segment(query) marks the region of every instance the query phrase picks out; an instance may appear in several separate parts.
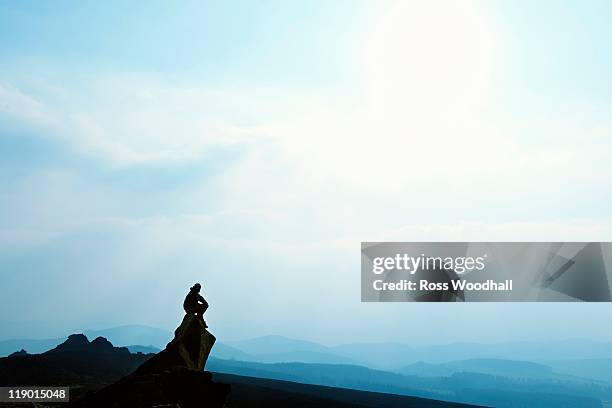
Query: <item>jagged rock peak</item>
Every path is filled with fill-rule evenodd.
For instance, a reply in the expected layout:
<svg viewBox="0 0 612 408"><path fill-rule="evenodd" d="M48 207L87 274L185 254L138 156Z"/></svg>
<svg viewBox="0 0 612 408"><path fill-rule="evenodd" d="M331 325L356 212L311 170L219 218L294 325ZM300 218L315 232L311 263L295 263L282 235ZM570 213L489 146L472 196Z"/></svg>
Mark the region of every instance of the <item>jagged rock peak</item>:
<svg viewBox="0 0 612 408"><path fill-rule="evenodd" d="M82 350L88 347L90 343L87 337L83 334L71 334L67 339L67 340L57 346L53 349L47 352L62 352L67 351Z"/></svg>
<svg viewBox="0 0 612 408"><path fill-rule="evenodd" d="M105 338L103 337L97 337L97 338L93 340L90 344L91 346L97 350L102 350L100 351L107 350L112 350L114 347L112 343Z"/></svg>
<svg viewBox="0 0 612 408"><path fill-rule="evenodd" d="M137 371L137 374L154 373L178 367L199 371L203 370L208 357L216 339L211 333L207 331L204 323L201 319L194 315L185 315L181 324L175 331L175 336L171 342L163 350L141 366Z"/></svg>
<svg viewBox="0 0 612 408"><path fill-rule="evenodd" d="M21 350L11 353L8 357L26 356L30 354L24 349L21 349Z"/></svg>

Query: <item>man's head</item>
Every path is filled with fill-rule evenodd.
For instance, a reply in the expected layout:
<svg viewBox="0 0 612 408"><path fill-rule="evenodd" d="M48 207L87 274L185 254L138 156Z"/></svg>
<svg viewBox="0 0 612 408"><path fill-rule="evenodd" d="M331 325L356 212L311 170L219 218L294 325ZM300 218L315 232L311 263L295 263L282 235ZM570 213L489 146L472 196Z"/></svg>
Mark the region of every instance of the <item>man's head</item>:
<svg viewBox="0 0 612 408"><path fill-rule="evenodd" d="M199 283L195 283L194 286L191 287L191 290L199 293L201 289L201 285Z"/></svg>

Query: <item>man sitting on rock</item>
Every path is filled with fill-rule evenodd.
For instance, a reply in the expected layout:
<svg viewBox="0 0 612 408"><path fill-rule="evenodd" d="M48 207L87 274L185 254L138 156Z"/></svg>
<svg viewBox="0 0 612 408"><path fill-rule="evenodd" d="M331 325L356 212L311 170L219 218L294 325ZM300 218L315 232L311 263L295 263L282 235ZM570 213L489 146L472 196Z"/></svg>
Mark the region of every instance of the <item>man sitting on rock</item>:
<svg viewBox="0 0 612 408"><path fill-rule="evenodd" d="M184 309L187 314L196 314L201 320L205 328L208 327L205 322L203 318L203 314L207 309L209 305L205 299L199 294L201 289L201 285L199 283L195 283L191 288L184 301L183 305Z"/></svg>

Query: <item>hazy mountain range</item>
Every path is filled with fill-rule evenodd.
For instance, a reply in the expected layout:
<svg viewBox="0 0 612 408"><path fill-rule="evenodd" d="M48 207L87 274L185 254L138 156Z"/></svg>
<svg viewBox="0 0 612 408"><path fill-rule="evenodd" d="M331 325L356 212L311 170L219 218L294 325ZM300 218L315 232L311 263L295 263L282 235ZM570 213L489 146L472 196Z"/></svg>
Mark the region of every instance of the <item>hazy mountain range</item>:
<svg viewBox="0 0 612 408"><path fill-rule="evenodd" d="M171 338L173 334L167 330L141 325L126 325L100 330L84 330L83 333L89 338L103 337L115 344L123 347L127 347L132 352L154 353L162 349ZM57 338L41 339L21 338L0 340L0 357L8 355L17 350L24 349L31 353L42 353L56 346L65 341L67 337L59 337Z"/></svg>
<svg viewBox="0 0 612 408"><path fill-rule="evenodd" d="M211 359L207 364L207 369L215 372L317 385L410 396L487 406L504 407L604 407L603 401L609 401L612 397L612 385L608 383L554 374L537 377L511 377L466 371L458 371L450 375L434 376L409 375L373 369L361 366L337 364L289 363L263 363L229 360ZM486 370L494 367L502 372L505 365L517 367L518 362L499 360L485 366ZM471 366L469 361L465 367Z"/></svg>
<svg viewBox="0 0 612 408"><path fill-rule="evenodd" d="M444 345L414 346L398 343L361 343L326 346L318 343L272 335L237 341L224 342L218 341L213 349L212 358L262 363L286 363L339 364L360 366L411 375L428 376L450 376L459 372L473 372L496 375L527 377L566 375L612 382L612 343L576 339L550 342L509 342L493 344L457 343ZM127 325L101 330L84 330L88 338L104 337L114 344L126 347L132 352L153 353L162 349L172 336L171 331L140 325ZM48 350L63 342L65 338L50 339L9 339L0 341L0 356L6 356L13 352L24 349L30 353L40 353Z"/></svg>
<svg viewBox="0 0 612 408"><path fill-rule="evenodd" d="M368 376L369 368L331 365L321 371L317 371L317 365L301 364L302 370L296 370L295 382L281 381L265 375L260 378L228 374L221 372L240 370L240 362L215 359L216 366L221 369L214 373L199 373L184 369L166 367L160 371L147 372L150 368L139 371L155 358L153 354L131 353L124 347L116 347L102 337L90 340L82 334L71 334L66 341L52 349L40 354L15 353L8 357L0 358L0 386L53 385L70 386L71 407L142 406L171 406L200 407L230 406L235 408L261 406L273 408L290 406L298 408L328 407L339 408L391 408L408 407L423 408L464 407L465 405L407 395L388 394L344 387L338 388L313 384L321 381L311 373L327 373L337 376L336 383L347 384L361 377ZM276 372L276 376L287 377L274 365L251 363L271 367L270 372ZM378 384L373 388L382 388L385 384ZM393 377L403 377L396 374L389 374ZM58 407L66 404L49 404ZM193 378L201 379L194 383ZM291 364L284 367L291 369Z"/></svg>
<svg viewBox="0 0 612 408"><path fill-rule="evenodd" d="M220 373L384 393L388 393L491 406L535 406L550 407L565 406L602 407L602 401L612 400L612 344L585 340L570 340L551 342L511 342L496 344L459 343L416 347L398 343L357 343L330 347L318 343L277 336L265 336L246 340L216 343L207 366L208 370ZM166 344L173 334L168 331L144 326L123 326L102 330L85 330L89 338L103 336L118 346L126 346L133 352L156 352ZM31 353L42 352L53 348L65 339L16 339L0 341L0 355L6 355L24 348Z"/></svg>

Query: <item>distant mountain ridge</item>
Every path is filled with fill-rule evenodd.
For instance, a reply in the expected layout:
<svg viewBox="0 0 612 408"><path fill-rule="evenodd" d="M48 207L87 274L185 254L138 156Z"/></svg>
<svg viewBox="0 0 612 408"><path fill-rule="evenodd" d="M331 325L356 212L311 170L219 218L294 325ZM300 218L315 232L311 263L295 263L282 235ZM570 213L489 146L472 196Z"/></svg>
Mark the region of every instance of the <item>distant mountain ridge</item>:
<svg viewBox="0 0 612 408"><path fill-rule="evenodd" d="M99 337L90 342L84 334L72 334L64 342L41 354L24 354L14 355L10 357L0 358L0 386L21 385L35 385L62 386L68 384L78 384L82 387L97 387L113 381L129 373L152 356L150 354L132 353L125 347L115 347L106 339Z"/></svg>
<svg viewBox="0 0 612 408"><path fill-rule="evenodd" d="M16 351L23 349L32 354L45 352L55 347L67 339L65 338L59 338L55 339L12 339L0 341L0 357L5 357Z"/></svg>
<svg viewBox="0 0 612 408"><path fill-rule="evenodd" d="M555 375L545 376L507 377L500 375L465 371L455 372L450 375L432 376L407 375L352 365L293 363L265 363L234 361L211 359L206 367L212 371L229 374L317 385L322 385L366 391L415 396L424 398L487 406L504 407L525 407L556 408L561 406L570 407L603 407L602 402L612 398L612 385L584 379ZM466 366L490 366L492 362L468 362ZM521 367L524 362L508 361L504 363L511 367ZM536 371L547 371L545 367L534 366L524 363Z"/></svg>
<svg viewBox="0 0 612 408"><path fill-rule="evenodd" d="M546 365L531 362L499 359L470 359L437 364L420 362L414 363L397 371L405 375L414 375L424 377L438 377L451 376L456 373L469 372L492 375L517 378L548 378L553 376L553 371L551 367Z"/></svg>
<svg viewBox="0 0 612 408"><path fill-rule="evenodd" d="M126 325L100 330L86 330L82 333L89 338L94 339L98 337L103 337L115 345L124 346L135 352L156 352L163 348L172 337L172 333L167 330L141 325ZM42 353L47 351L65 341L67 337L62 338L40 339L9 339L0 341L0 357L6 356L18 350L23 349L31 354Z"/></svg>
<svg viewBox="0 0 612 408"><path fill-rule="evenodd" d="M608 358L602 358L600 359L574 359L549 361L545 363L550 365L555 372L559 372L580 377L592 378L598 380L612 383L612 359Z"/></svg>
<svg viewBox="0 0 612 408"><path fill-rule="evenodd" d="M330 348L321 344L314 342L289 338L278 335L269 335L244 340L227 342L228 345L232 346L252 355L259 354L266 354L283 353L299 351L304 351L325 353L330 351Z"/></svg>
<svg viewBox="0 0 612 408"><path fill-rule="evenodd" d="M264 336L247 340L227 342L234 349L246 353L250 358L233 358L239 360L266 362L304 362L308 363L329 362L363 365L372 368L396 371L414 363L425 362L431 364L439 364L464 360L502 360L521 361L546 364L550 361L576 359L612 359L612 343L587 340L562 340L551 342L507 342L495 344L465 343L456 343L426 346L413 346L400 343L358 343L327 346L314 342L292 339L281 336ZM327 358L326 362L316 356Z"/></svg>
<svg viewBox="0 0 612 408"><path fill-rule="evenodd" d="M173 337L172 331L144 325L124 325L100 330L86 330L82 332L90 338L103 337L107 339L112 343L118 345L150 345L162 350Z"/></svg>
<svg viewBox="0 0 612 408"><path fill-rule="evenodd" d="M427 408L462 407L467 405L405 395L389 394L326 386L320 386L303 383L280 381L268 378L256 378L198 371L182 367L167 369L148 375L148 368L157 356L130 353L125 347L115 347L106 338L98 337L91 341L83 334L72 334L62 343L42 354L31 355L22 352L6 358L0 358L0 385L55 385L70 386L71 400L69 407L82 408L115 406L128 407L151 407L150 401L158 402L153 406L175 407L179 405L165 403L171 401L180 401L180 407L220 406L230 386L216 382L220 379L227 384L231 384L230 406L237 408L258 406L275 407L377 408L395 408L404 407ZM362 378L367 378L372 370L363 367L334 365L316 366L310 367L306 364L284 364L281 366L296 369L296 378L301 379L311 371L324 370L341 378L344 373L355 371ZM401 375L381 372L379 375L402 379ZM228 359L227 364L240 364ZM283 375L277 370L275 375Z"/></svg>
<svg viewBox="0 0 612 408"><path fill-rule="evenodd" d="M328 346L313 342L273 335L215 344L211 356L219 359L268 363L288 363L339 364L358 365L376 369L423 376L442 375L449 376L456 372L466 371L487 374L495 374L495 361L500 360L539 364L552 368L556 374L574 376L612 382L612 343L583 340L561 340L553 342L508 342L496 344L458 343L444 345L414 346L398 343L359 343ZM167 330L139 325L127 325L101 330L86 330L85 334L102 335L114 344L125 346L132 352L154 353L163 348L172 334ZM66 339L48 339L42 340L22 339L0 341L0 356L6 356L22 349L31 354L46 352ZM517 375L529 373L532 377L539 374L532 370L533 366L523 365L516 368ZM490 361L489 366L465 366L467 360ZM503 362L504 375L511 375L512 367Z"/></svg>
<svg viewBox="0 0 612 408"><path fill-rule="evenodd" d="M612 342L605 342L577 339L550 341L518 341L488 344L468 342L421 346L395 342L377 343L353 343L330 346L311 341L299 340L277 335L271 335L242 340L217 343L213 355L217 358L267 362L289 362L293 361L312 362L332 361L340 363L365 365L369 367L390 370L398 370L413 363L424 362L435 364L468 359L499 359L529 361L546 363L553 360L588 359L612 359ZM142 346L163 349L173 336L170 330L141 325L125 325L99 330L85 330L83 333L90 338L104 337L114 344L122 346ZM44 352L63 342L66 338L38 339L23 338L0 340L0 357L22 349L32 353Z"/></svg>
<svg viewBox="0 0 612 408"><path fill-rule="evenodd" d="M206 369L220 373L261 378L273 381L289 381L317 386L329 386L377 393L394 394L480 405L504 407L523 406L554 407L562 406L583 407L602 407L602 401L612 401L612 384L578 376L559 373L549 365L526 361L478 358L438 363L423 362L410 364L394 372L371 368L358 364L288 362L272 363L231 359L210 358ZM48 385L77 384L83 389L104 386L132 372L151 356L131 353L126 347L115 347L107 339L99 337L90 342L84 334L70 335L66 341L41 354L35 355L20 353L9 358L0 358L0 385L28 384L32 385L44 383ZM276 350L273 345L279 344L277 355L305 356L326 356L331 347L274 336L269 336L255 340L250 339L245 348L252 352ZM219 347L219 354L235 355L259 358L264 354L249 354L239 349L240 341ZM348 348L352 353L368 350L369 345L352 345ZM403 346L397 345L387 350L377 345L385 353L396 351ZM576 370L585 370L584 361L576 363ZM598 366L601 373L605 374L605 364Z"/></svg>

